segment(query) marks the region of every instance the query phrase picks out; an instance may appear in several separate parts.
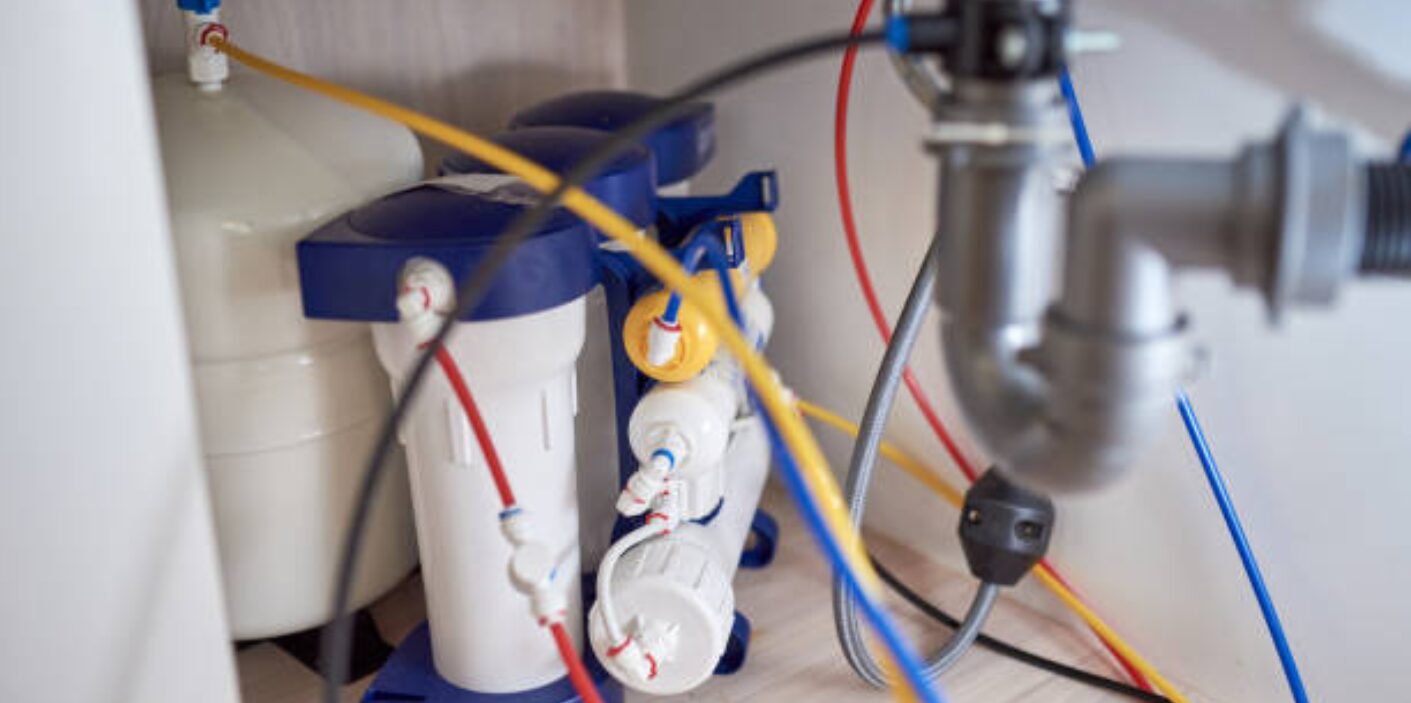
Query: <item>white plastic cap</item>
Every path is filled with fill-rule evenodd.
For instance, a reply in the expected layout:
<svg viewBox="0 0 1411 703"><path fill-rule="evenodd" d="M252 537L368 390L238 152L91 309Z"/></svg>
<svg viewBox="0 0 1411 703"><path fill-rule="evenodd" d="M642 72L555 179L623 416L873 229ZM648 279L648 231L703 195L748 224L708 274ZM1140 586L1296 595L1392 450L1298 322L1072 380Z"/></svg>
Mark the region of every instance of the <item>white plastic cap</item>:
<svg viewBox="0 0 1411 703"><path fill-rule="evenodd" d="M655 695L677 695L695 688L711 676L727 645L734 614L734 594L725 571L716 562L710 550L678 535L700 527L685 523L670 535L654 538L628 551L617 565L612 584L614 610L621 621L626 622L631 644L620 649L621 642L611 642L596 605L590 614L588 639L597 657L612 676L633 689ZM655 676L641 670L642 658L633 656L632 646L653 657L657 666Z"/></svg>

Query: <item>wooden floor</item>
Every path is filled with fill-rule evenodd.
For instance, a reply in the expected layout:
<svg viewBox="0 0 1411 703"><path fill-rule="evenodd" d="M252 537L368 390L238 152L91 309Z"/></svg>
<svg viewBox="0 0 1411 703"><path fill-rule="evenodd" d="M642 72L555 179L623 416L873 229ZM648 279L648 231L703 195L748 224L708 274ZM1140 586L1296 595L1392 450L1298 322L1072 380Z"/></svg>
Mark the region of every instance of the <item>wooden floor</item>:
<svg viewBox="0 0 1411 703"><path fill-rule="evenodd" d="M763 571L742 571L736 579L737 607L753 621L753 638L746 667L737 675L716 678L681 700L730 702L739 701L886 701L889 696L866 687L855 678L842 657L833 634L827 570L781 492L771 488L763 502L780 521L782 540L775 563ZM1119 701L1125 698L1075 684L976 647L941 680L949 698L960 703ZM1088 634L1077 632L1020 604L1001 599L985 632L1055 659L1113 676L1116 672ZM320 679L273 646L264 644L240 652L237 658L244 703L304 703L317 701ZM870 550L904 580L952 613L962 613L974 586L970 577L937 567L884 537L869 536ZM373 614L385 639L396 643L425 617L419 581L413 578L373 607ZM930 647L943 640L946 633L901 602L892 605L916 643ZM370 680L364 680L344 688L344 701L356 702ZM649 696L629 695L629 702L651 701Z"/></svg>

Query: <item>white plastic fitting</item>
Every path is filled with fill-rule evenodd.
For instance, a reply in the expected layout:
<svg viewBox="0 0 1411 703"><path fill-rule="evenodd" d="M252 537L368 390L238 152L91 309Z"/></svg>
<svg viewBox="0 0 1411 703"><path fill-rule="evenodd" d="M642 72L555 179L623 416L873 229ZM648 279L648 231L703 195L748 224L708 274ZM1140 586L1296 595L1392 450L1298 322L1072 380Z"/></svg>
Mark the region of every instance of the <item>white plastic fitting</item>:
<svg viewBox="0 0 1411 703"><path fill-rule="evenodd" d="M657 454L652 460L643 465L631 476L622 490L616 503L616 509L620 514L631 517L644 513L650 505L650 501L665 490L668 480L668 474L675 461Z"/></svg>
<svg viewBox="0 0 1411 703"><path fill-rule="evenodd" d="M512 545L517 547L529 543L533 534L533 528L527 512L517 507L513 507L501 513L500 519L501 531L507 541Z"/></svg>
<svg viewBox="0 0 1411 703"><path fill-rule="evenodd" d="M675 357L682 333L682 329L679 323L668 323L659 317L654 319L648 333L647 360L652 365L658 367L668 364Z"/></svg>
<svg viewBox="0 0 1411 703"><path fill-rule="evenodd" d="M567 615L568 599L556 582L560 566L550 548L542 542L530 541L516 546L509 567L510 577L516 589L528 596L533 616L542 627L563 621Z"/></svg>
<svg viewBox="0 0 1411 703"><path fill-rule="evenodd" d="M616 506L619 513L628 516L640 515L650 506L651 502L666 490L670 479L670 472L688 456L687 442L670 427L662 427L659 433L659 438L653 441L654 447L639 469L630 477L619 496Z"/></svg>
<svg viewBox="0 0 1411 703"><path fill-rule="evenodd" d="M540 626L545 626L561 622L567 617L569 602L558 577L564 570L566 558L556 557L549 545L535 538L533 527L527 512L516 506L503 511L500 516L501 532L514 549L509 562L509 577L515 588L529 599L533 616Z"/></svg>
<svg viewBox="0 0 1411 703"><path fill-rule="evenodd" d="M598 575L598 600L590 615L590 627L594 632L592 644L607 668L620 680L636 686L647 685L658 676L660 664L673 656L678 639L672 636L674 626L670 623L655 625L651 619L635 617L625 626L617 616L613 590L617 565L623 555L645 542L668 534L681 525L682 518L678 496L664 491L654 498L644 524L620 539L609 549L600 565Z"/></svg>
<svg viewBox="0 0 1411 703"><path fill-rule="evenodd" d="M214 9L208 13L198 13L190 11L182 11L186 25L187 69L190 81L204 91L218 91L229 76L229 68L227 56L209 44L208 39L212 34L227 37L227 29L219 22L219 9Z"/></svg>
<svg viewBox="0 0 1411 703"><path fill-rule="evenodd" d="M689 495L689 501L683 505L686 519L700 518L712 510L720 499L722 482L719 473L739 404L739 395L731 381L722 374L708 371L684 383L659 384L640 400L629 421L628 435L633 451L642 467L630 477L618 503L619 510L628 515L640 514L643 502L659 494L670 485L680 485Z"/></svg>
<svg viewBox="0 0 1411 703"><path fill-rule="evenodd" d="M404 265L401 275L401 291L396 302L401 321L409 327L417 344L422 345L434 338L446 316L453 312L456 291L454 281L449 272L440 263L430 259L418 257L410 260Z"/></svg>

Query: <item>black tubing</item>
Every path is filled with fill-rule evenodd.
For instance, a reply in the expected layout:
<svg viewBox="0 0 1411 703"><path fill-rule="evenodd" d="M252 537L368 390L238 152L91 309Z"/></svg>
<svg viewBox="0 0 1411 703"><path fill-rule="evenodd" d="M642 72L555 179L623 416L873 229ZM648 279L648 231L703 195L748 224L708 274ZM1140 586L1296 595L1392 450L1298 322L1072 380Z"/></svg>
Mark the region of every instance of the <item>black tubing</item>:
<svg viewBox="0 0 1411 703"><path fill-rule="evenodd" d="M1359 270L1365 274L1398 275L1411 275L1411 164L1376 164L1367 167L1367 205L1365 239Z"/></svg>

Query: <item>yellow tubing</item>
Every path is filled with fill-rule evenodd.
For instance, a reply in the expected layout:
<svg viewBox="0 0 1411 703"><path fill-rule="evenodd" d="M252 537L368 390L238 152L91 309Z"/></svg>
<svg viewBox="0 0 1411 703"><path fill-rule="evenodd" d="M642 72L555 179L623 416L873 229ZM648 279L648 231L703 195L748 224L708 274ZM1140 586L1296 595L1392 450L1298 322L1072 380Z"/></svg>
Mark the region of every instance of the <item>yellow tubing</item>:
<svg viewBox="0 0 1411 703"><path fill-rule="evenodd" d="M1078 616L1105 642L1129 661L1149 682L1174 703L1189 703L1188 699L1138 653L1066 586L1045 569L1033 569L1043 585L1059 599L1067 608ZM884 441L881 446L881 454L954 507L961 508L964 502L962 493L917 459L896 446ZM859 432L858 425L823 407L798 398L797 405L802 413L855 438Z"/></svg>
<svg viewBox="0 0 1411 703"><path fill-rule="evenodd" d="M800 468L809 493L817 503L826 524L858 578L860 587L872 598L880 597L880 580L867 559L860 535L851 525L843 499L826 459L804 421L797 413L780 386L771 367L735 327L710 287L693 280L673 257L656 242L639 235L637 227L576 186L565 193L562 204L621 245L668 288L679 291L684 299L697 306L739 363ZM281 80L398 122L425 136L463 151L519 179L546 194L558 187L559 179L554 173L512 151L439 120L381 99L302 73L250 53L218 35L210 35L208 43L246 66ZM906 685L894 685L893 692L901 701L912 699ZM887 665L894 666L888 653Z"/></svg>
<svg viewBox="0 0 1411 703"><path fill-rule="evenodd" d="M1039 580L1071 610L1075 613L1106 642L1119 652L1156 688L1174 703L1190 703L1188 699L1168 680L1134 650L1075 594L1045 569L1033 569Z"/></svg>

